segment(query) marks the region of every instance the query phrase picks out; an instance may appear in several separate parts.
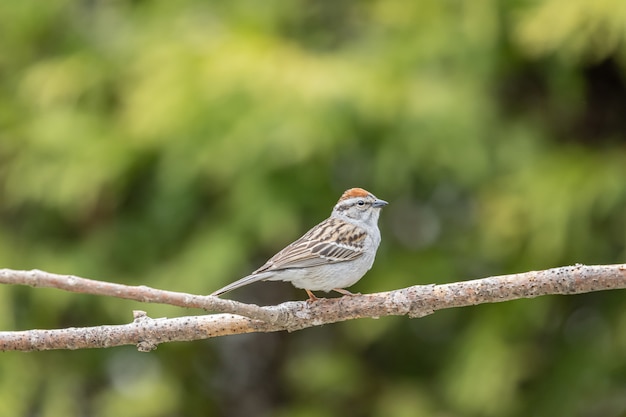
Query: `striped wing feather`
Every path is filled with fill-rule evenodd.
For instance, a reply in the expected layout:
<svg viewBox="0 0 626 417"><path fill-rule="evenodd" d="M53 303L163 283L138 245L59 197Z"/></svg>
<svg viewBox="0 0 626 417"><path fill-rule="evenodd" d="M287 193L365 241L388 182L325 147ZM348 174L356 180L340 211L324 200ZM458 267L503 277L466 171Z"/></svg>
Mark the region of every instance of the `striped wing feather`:
<svg viewBox="0 0 626 417"><path fill-rule="evenodd" d="M362 228L339 219L331 218L324 221L278 253L252 274L269 271L296 268L309 267L352 260L362 256L366 233Z"/></svg>

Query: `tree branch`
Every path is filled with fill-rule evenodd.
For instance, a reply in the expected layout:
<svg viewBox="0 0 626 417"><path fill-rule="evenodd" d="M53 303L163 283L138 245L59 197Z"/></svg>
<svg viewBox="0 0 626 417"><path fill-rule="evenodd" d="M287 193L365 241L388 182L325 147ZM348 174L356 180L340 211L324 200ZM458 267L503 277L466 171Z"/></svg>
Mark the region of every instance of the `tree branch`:
<svg viewBox="0 0 626 417"><path fill-rule="evenodd" d="M38 287L54 288L71 292L120 298L147 303L164 304L187 308L197 308L220 313L233 313L260 320L272 322L278 319L265 309L258 306L209 296L203 296L171 291L155 289L147 286L132 286L88 279L70 275L61 275L37 270L23 271L0 269L0 283L22 285Z"/></svg>
<svg viewBox="0 0 626 417"><path fill-rule="evenodd" d="M24 351L58 349L98 348L134 344L142 351L152 350L163 342L198 340L227 335L253 332L294 331L314 326L359 318L374 318L393 315L407 315L411 317L422 317L442 309L557 294L578 294L596 291L626 288L626 264L592 266L578 265L439 285L419 285L387 292L319 300L315 302L288 302L275 306L261 307L208 296L202 296L159 290L142 286L128 286L36 271L24 271L0 270L0 283L49 287L82 293L111 296L145 302L171 304L176 306L200 308L230 314L218 314L167 319L151 319L142 312L135 312L135 321L125 325L49 330L35 330L8 332L0 332L0 350L19 350Z"/></svg>

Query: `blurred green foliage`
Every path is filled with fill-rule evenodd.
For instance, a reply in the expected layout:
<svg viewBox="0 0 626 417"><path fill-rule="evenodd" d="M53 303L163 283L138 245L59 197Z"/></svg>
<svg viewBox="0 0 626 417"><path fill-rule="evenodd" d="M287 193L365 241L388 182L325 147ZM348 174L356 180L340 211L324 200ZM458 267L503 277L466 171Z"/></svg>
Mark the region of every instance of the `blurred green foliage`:
<svg viewBox="0 0 626 417"><path fill-rule="evenodd" d="M215 1L3 1L0 12L0 267L19 269L34 268L92 278L204 294L249 272L327 215L343 189L358 185L391 202L380 217L383 242L374 268L353 290L368 292L580 263L622 263L626 258L626 6L624 0L582 1L369 1L219 2ZM621 290L578 296L541 298L439 312L423 319L395 318L354 321L288 334L245 335L193 343L161 345L154 353L142 354L131 347L91 351L0 354L0 415L25 416L336 416L626 416L626 308ZM146 309L151 317L202 313L48 290L0 286L0 323L3 330L128 323L133 308ZM228 295L239 300L267 304L306 297L285 283L261 283Z"/></svg>

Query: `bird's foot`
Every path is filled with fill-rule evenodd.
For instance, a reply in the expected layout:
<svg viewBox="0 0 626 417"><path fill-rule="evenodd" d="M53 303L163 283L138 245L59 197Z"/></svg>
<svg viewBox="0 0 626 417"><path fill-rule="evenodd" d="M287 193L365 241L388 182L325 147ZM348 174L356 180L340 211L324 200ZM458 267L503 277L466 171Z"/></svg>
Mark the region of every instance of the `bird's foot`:
<svg viewBox="0 0 626 417"><path fill-rule="evenodd" d="M305 290L310 298L307 300L307 303L311 303L319 300L319 298L311 291L307 289L305 289Z"/></svg>

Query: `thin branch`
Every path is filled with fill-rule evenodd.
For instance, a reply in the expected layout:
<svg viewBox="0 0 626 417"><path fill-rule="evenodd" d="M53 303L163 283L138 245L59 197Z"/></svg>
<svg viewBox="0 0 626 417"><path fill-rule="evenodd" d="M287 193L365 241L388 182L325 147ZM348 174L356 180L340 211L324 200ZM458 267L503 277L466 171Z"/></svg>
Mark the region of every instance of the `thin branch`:
<svg viewBox="0 0 626 417"><path fill-rule="evenodd" d="M382 293L348 296L311 302L288 302L275 306L261 307L208 297L157 290L146 287L132 287L46 273L39 271L20 271L0 270L0 282L36 286L45 286L92 294L98 294L149 302L159 302L187 307L212 308L231 313L163 319L151 319L142 312L136 312L134 322L125 325L51 330L35 330L12 332L0 332L0 350L19 350L23 351L57 349L98 348L134 344L142 351L150 350L165 342L198 340L227 335L253 332L292 331L314 326L359 318L373 318L395 315L407 315L411 317L421 317L442 309L557 294L578 294L596 291L626 288L626 264L595 266L578 265L439 285L420 285ZM70 279L82 284L70 285L62 280ZM77 291L79 285L87 285ZM123 292L130 287L131 293ZM260 315L269 319L259 319Z"/></svg>
<svg viewBox="0 0 626 417"><path fill-rule="evenodd" d="M70 292L112 297L150 303L164 304L187 308L196 308L221 313L233 313L260 320L272 322L278 319L265 309L253 304L247 304L225 299L210 296L206 296L156 289L146 286L132 286L83 278L71 275L61 275L38 270L22 271L6 269L0 269L0 284L11 284L38 287L54 288Z"/></svg>

